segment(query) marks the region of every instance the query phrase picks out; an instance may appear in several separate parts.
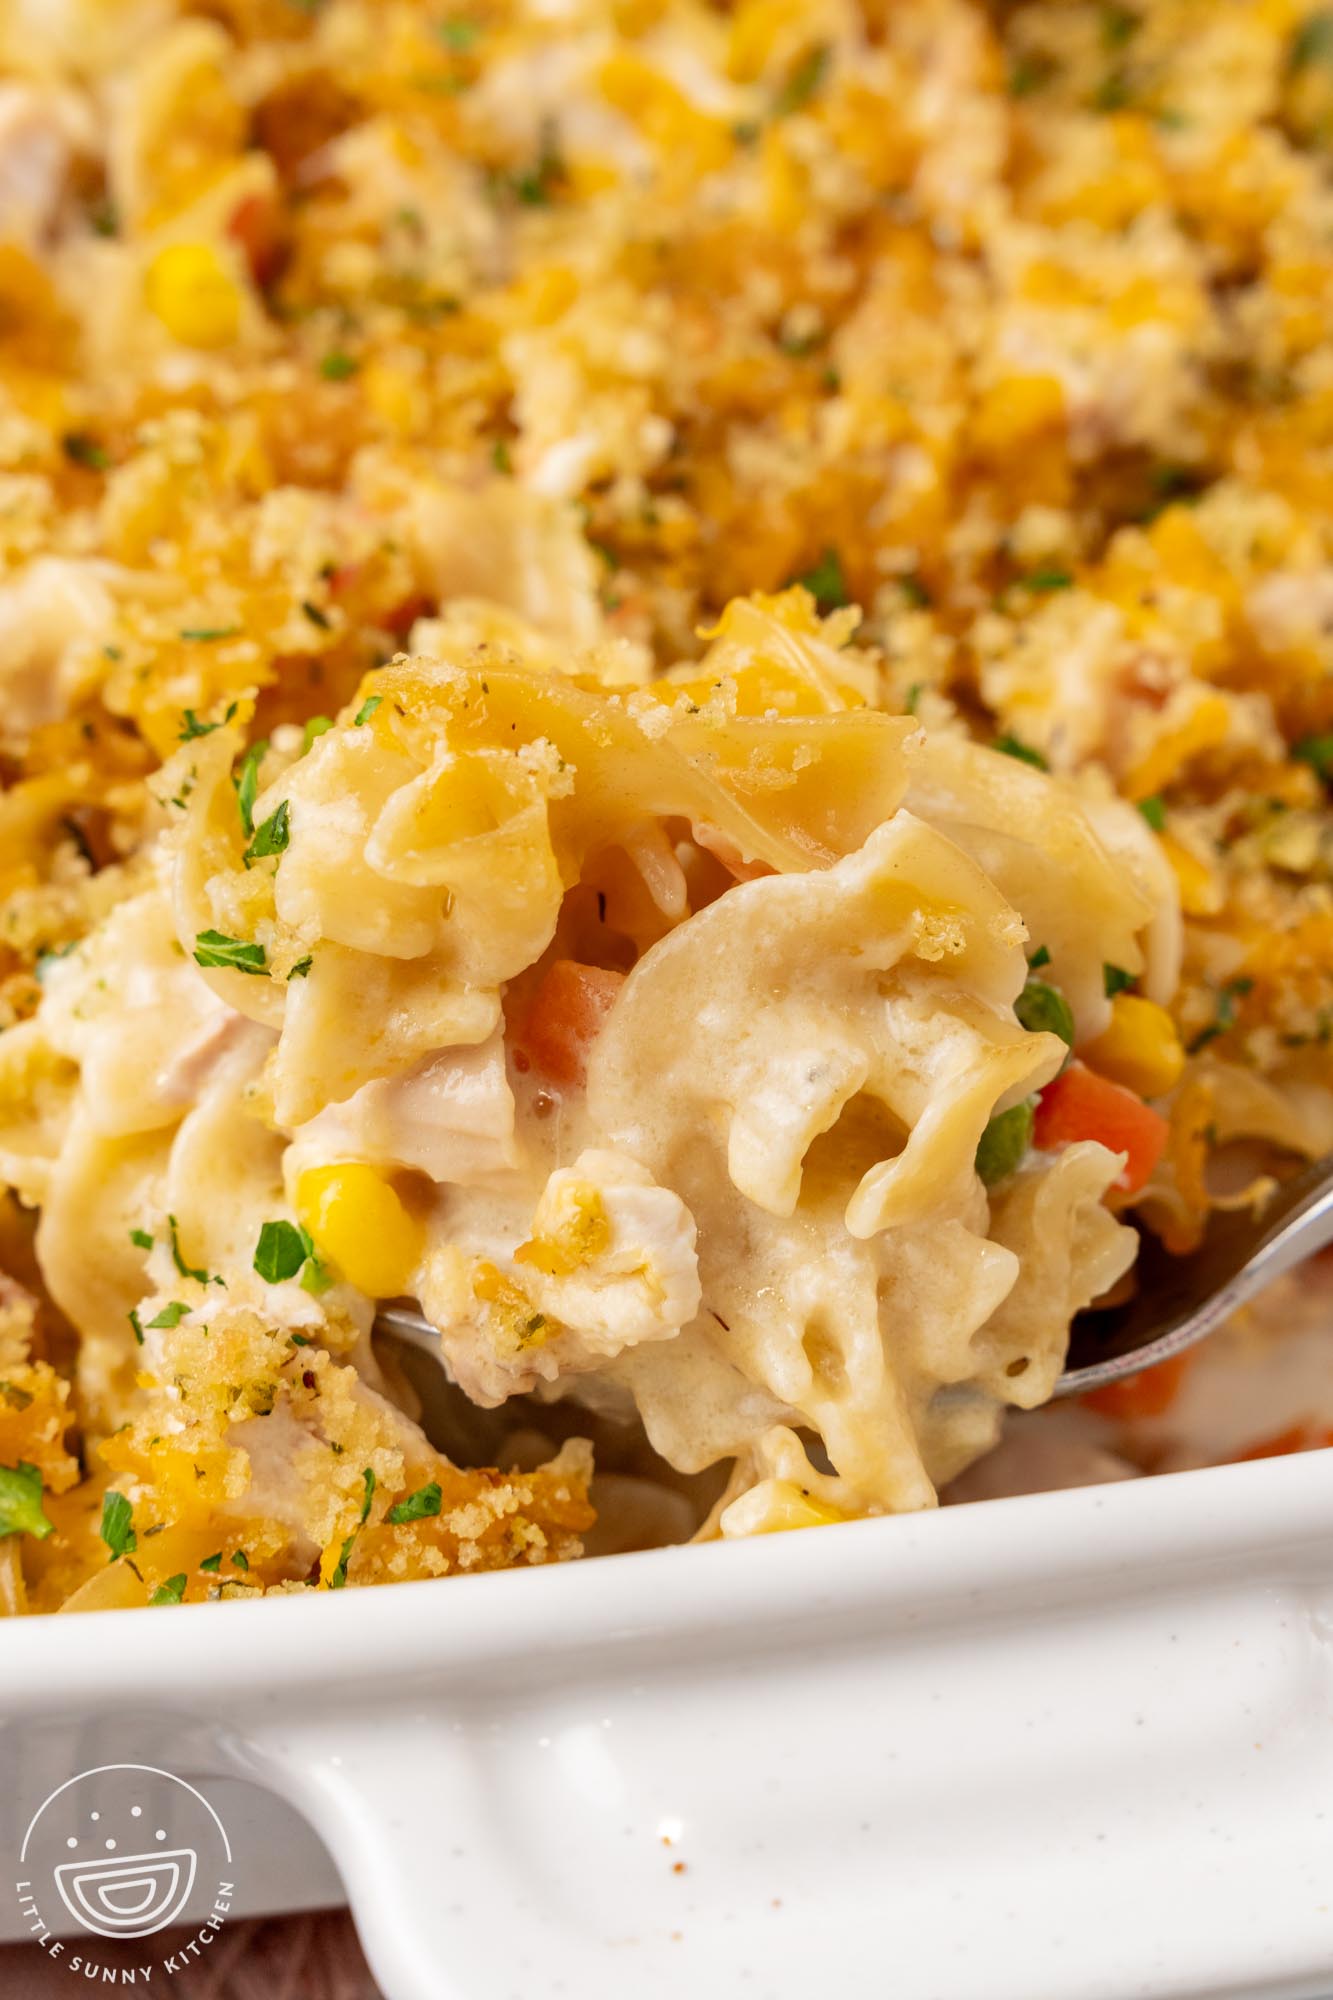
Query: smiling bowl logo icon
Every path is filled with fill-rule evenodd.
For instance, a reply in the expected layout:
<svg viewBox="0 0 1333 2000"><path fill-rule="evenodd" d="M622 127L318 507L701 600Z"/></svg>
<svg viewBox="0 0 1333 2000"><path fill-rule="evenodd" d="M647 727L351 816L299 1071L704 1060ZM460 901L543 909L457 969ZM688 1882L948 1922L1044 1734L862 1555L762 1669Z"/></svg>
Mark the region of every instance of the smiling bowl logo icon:
<svg viewBox="0 0 1333 2000"><path fill-rule="evenodd" d="M81 1928L109 1940L149 1937L182 1917L201 1866L231 1863L230 1843L217 1813L198 1790L173 1774L149 1765L104 1765L71 1778L49 1795L28 1825L19 1859L31 1865L46 1859L62 1903ZM52 1853L63 1850L66 1858L55 1862Z"/></svg>

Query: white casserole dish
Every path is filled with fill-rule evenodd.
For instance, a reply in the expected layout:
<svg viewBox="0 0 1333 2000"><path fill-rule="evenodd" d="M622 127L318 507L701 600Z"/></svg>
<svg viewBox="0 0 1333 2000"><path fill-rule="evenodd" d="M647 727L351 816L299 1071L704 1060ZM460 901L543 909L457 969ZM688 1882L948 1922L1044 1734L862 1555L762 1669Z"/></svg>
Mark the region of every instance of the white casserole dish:
<svg viewBox="0 0 1333 2000"><path fill-rule="evenodd" d="M143 1760L203 1783L244 1775L294 1805L329 1846L387 2000L522 2000L569 1991L587 2000L764 2000L822 1991L917 2000L1129 2000L1129 1996L1315 1995L1333 1989L1333 1453L1322 1453L721 1546L603 1559L584 1566L269 1602L12 1621L4 1631L0 1785L12 1842L47 1789L101 1762ZM238 1907L272 1907L281 1827L235 1833ZM279 1886L288 1902L320 1901L328 1888L314 1847Z"/></svg>

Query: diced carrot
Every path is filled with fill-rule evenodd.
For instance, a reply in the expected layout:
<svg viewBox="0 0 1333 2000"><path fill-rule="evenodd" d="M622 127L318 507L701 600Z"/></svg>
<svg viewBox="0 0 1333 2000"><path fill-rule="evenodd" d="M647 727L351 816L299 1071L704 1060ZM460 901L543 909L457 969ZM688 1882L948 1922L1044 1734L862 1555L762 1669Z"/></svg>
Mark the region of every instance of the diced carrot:
<svg viewBox="0 0 1333 2000"><path fill-rule="evenodd" d="M1115 1186L1131 1195L1143 1188L1163 1154L1169 1133L1168 1121L1129 1090L1102 1077L1076 1061L1041 1092L1035 1112L1034 1143L1039 1150L1054 1150L1081 1140L1098 1140L1112 1151L1127 1153L1127 1164Z"/></svg>
<svg viewBox="0 0 1333 2000"><path fill-rule="evenodd" d="M1324 1448L1333 1442L1333 1432L1313 1430L1306 1425L1297 1425L1256 1443L1236 1454L1232 1462L1246 1462Z"/></svg>
<svg viewBox="0 0 1333 2000"><path fill-rule="evenodd" d="M1164 1414L1176 1400L1185 1377L1195 1358L1194 1351L1189 1351L1169 1358L1133 1376L1089 1392L1080 1399L1085 1406L1113 1420L1122 1421L1154 1417Z"/></svg>
<svg viewBox="0 0 1333 2000"><path fill-rule="evenodd" d="M516 1039L516 1052L552 1081L564 1085L580 1085L585 1081L588 1054L624 983L624 974L563 959L554 961L542 979L522 1029Z"/></svg>
<svg viewBox="0 0 1333 2000"><path fill-rule="evenodd" d="M253 193L240 200L226 226L226 233L238 245L245 256L254 282L262 290L272 284L280 274L287 257L287 245L284 240L279 212L273 200L263 193Z"/></svg>

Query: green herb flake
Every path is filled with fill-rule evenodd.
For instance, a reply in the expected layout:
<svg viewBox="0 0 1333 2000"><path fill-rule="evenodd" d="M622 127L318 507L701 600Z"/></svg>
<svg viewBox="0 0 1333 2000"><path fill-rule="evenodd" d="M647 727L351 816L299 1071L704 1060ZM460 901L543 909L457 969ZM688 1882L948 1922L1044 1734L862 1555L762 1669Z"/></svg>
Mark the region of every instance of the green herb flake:
<svg viewBox="0 0 1333 2000"><path fill-rule="evenodd" d="M178 740L183 743L191 741L216 731L222 724L218 722L201 722L194 709L187 707L183 712L184 725L178 733ZM230 721L235 712L234 702L227 711L225 720Z"/></svg>
<svg viewBox="0 0 1333 2000"><path fill-rule="evenodd" d="M72 463L87 469L99 472L107 470L110 464L109 456L105 448L89 432L73 431L62 436L62 448L66 456Z"/></svg>
<svg viewBox="0 0 1333 2000"><path fill-rule="evenodd" d="M104 1495L100 1532L101 1538L115 1560L136 1551L138 1540L132 1522L132 1507L128 1499L117 1491L107 1490Z"/></svg>
<svg viewBox="0 0 1333 2000"><path fill-rule="evenodd" d="M300 1280L301 1288L314 1297L320 1296L330 1288L335 1280L318 1256L312 1253L308 1258Z"/></svg>
<svg viewBox="0 0 1333 2000"><path fill-rule="evenodd" d="M792 69L773 102L773 115L778 118L789 116L805 108L824 84L830 61L830 49L826 43L814 46L802 56Z"/></svg>
<svg viewBox="0 0 1333 2000"><path fill-rule="evenodd" d="M301 608L304 616L319 628L326 631L332 629L332 622L328 614L317 604L310 600L302 600Z"/></svg>
<svg viewBox="0 0 1333 2000"><path fill-rule="evenodd" d="M259 787L259 770L268 749L267 739L262 739L250 746L246 753L236 780L238 807L244 831L248 839L254 832L253 810Z"/></svg>
<svg viewBox="0 0 1333 2000"><path fill-rule="evenodd" d="M1333 65L1333 10L1321 9L1306 17L1293 36L1288 59L1289 68L1293 74L1316 65Z"/></svg>
<svg viewBox="0 0 1333 2000"><path fill-rule="evenodd" d="M287 976L288 984L293 979L307 977L311 969L313 961L312 955L306 955L292 966Z"/></svg>
<svg viewBox="0 0 1333 2000"><path fill-rule="evenodd" d="M214 643L242 636L243 628L238 626L226 627L193 627L180 629L179 636L182 641L197 643Z"/></svg>
<svg viewBox="0 0 1333 2000"><path fill-rule="evenodd" d="M168 1215L168 1221L170 1245L174 1265L179 1274L203 1285L214 1284L221 1286L225 1282L219 1277L210 1275L204 1269L189 1266L184 1259L179 1245L178 1224L174 1215Z"/></svg>
<svg viewBox="0 0 1333 2000"><path fill-rule="evenodd" d="M1109 999L1133 988L1137 983L1137 976L1123 968L1108 962L1103 964L1104 995Z"/></svg>
<svg viewBox="0 0 1333 2000"><path fill-rule="evenodd" d="M320 363L320 373L323 379L333 382L342 382L350 379L359 372L360 362L356 357L342 350L332 350L324 355Z"/></svg>
<svg viewBox="0 0 1333 2000"><path fill-rule="evenodd" d="M1073 1014L1065 997L1058 987L1039 979L1029 978L1014 1005L1014 1013L1024 1028L1033 1033L1054 1033L1072 1049L1076 1032Z"/></svg>
<svg viewBox="0 0 1333 2000"><path fill-rule="evenodd" d="M148 1329L174 1329L187 1315L191 1309L188 1304L178 1301L172 1301L147 1323Z"/></svg>
<svg viewBox="0 0 1333 2000"><path fill-rule="evenodd" d="M1164 800L1158 795L1153 795L1137 802L1137 809L1150 827L1157 833L1164 833L1166 826L1166 809Z"/></svg>
<svg viewBox="0 0 1333 2000"><path fill-rule="evenodd" d="M1121 49L1136 35L1142 24L1138 14L1128 6L1117 4L1104 4L1101 9L1101 37L1103 45L1107 50Z"/></svg>
<svg viewBox="0 0 1333 2000"><path fill-rule="evenodd" d="M390 1525L403 1525L420 1519L436 1517L441 1512L442 1494L439 1482L432 1481L416 1490L391 1508L385 1518Z"/></svg>
<svg viewBox="0 0 1333 2000"><path fill-rule="evenodd" d="M245 1551L241 1549L236 1549L230 1558L231 1564L241 1571L248 1571L250 1567Z"/></svg>
<svg viewBox="0 0 1333 2000"><path fill-rule="evenodd" d="M435 33L438 39L451 50L460 53L467 52L475 46L481 32L477 24L469 20L454 17L436 24Z"/></svg>
<svg viewBox="0 0 1333 2000"><path fill-rule="evenodd" d="M1333 778L1333 733L1308 735L1293 744L1291 752L1293 758L1310 766L1324 783L1329 783Z"/></svg>
<svg viewBox="0 0 1333 2000"><path fill-rule="evenodd" d="M1050 770L1048 761L1040 751L1026 744L1014 735L1006 733L996 737L991 747L995 750L1042 771Z"/></svg>
<svg viewBox="0 0 1333 2000"><path fill-rule="evenodd" d="M499 438L493 442L491 450L491 464L495 471L505 476L510 476L513 472L513 463L509 445L505 439Z"/></svg>
<svg viewBox="0 0 1333 2000"><path fill-rule="evenodd" d="M1051 963L1051 954L1048 946L1042 945L1028 959L1029 971L1035 971Z"/></svg>
<svg viewBox="0 0 1333 2000"><path fill-rule="evenodd" d="M1034 1110L1031 1101L1026 1101L990 1118L976 1149L975 1168L982 1181L989 1187L1003 1180L1020 1165L1032 1142L1034 1126Z"/></svg>
<svg viewBox="0 0 1333 2000"><path fill-rule="evenodd" d="M353 726L361 727L368 723L382 703L383 697L377 694L368 697L362 705L353 719Z"/></svg>
<svg viewBox="0 0 1333 2000"><path fill-rule="evenodd" d="M308 753L315 740L333 727L333 721L329 716L318 715L307 720L304 729L302 755Z"/></svg>
<svg viewBox="0 0 1333 2000"><path fill-rule="evenodd" d="M364 1493L358 1524L351 1534L346 1537L341 1548L338 1562L329 1581L329 1589L343 1588L347 1582L347 1569L349 1557L358 1535L368 1518L376 1485L376 1477L372 1468L366 1467L363 1471Z"/></svg>
<svg viewBox="0 0 1333 2000"><path fill-rule="evenodd" d="M1050 55L1043 51L1035 51L1016 58L1009 71L1007 81L1007 93L1016 100L1025 99L1046 86L1056 74L1058 66Z"/></svg>
<svg viewBox="0 0 1333 2000"><path fill-rule="evenodd" d="M265 1221L261 1228L253 1257L253 1268L266 1283L278 1283L295 1277L313 1251L313 1244L304 1230L285 1220Z"/></svg>
<svg viewBox="0 0 1333 2000"><path fill-rule="evenodd" d="M258 859L280 856L288 847L290 835L290 801L284 798L273 813L257 828L243 855L243 861L247 868Z"/></svg>
<svg viewBox="0 0 1333 2000"><path fill-rule="evenodd" d="M179 1573L169 1578L155 1589L149 1599L150 1606L169 1605L179 1605L183 1600L187 1582L186 1573Z"/></svg>
<svg viewBox="0 0 1333 2000"><path fill-rule="evenodd" d="M197 934L193 955L196 962L203 968L230 969L252 975L263 975L267 970L267 959L263 944L247 942L230 937L215 930L208 930Z"/></svg>
<svg viewBox="0 0 1333 2000"><path fill-rule="evenodd" d="M796 577L794 581L810 592L821 615L827 615L835 610L846 606L850 600L840 558L836 550L827 547L818 561L810 570Z"/></svg>
<svg viewBox="0 0 1333 2000"><path fill-rule="evenodd" d="M1213 1021L1198 1033L1188 1045L1188 1053L1196 1054L1236 1025L1236 1001L1249 993L1255 984L1252 978L1241 976L1226 982L1219 992Z"/></svg>
<svg viewBox="0 0 1333 2000"><path fill-rule="evenodd" d="M1075 580L1073 574L1065 569L1053 566L1036 570L1022 577L1023 586L1030 591L1042 594L1054 593L1072 587Z"/></svg>
<svg viewBox="0 0 1333 2000"><path fill-rule="evenodd" d="M40 1470L29 1463L20 1459L15 1467L0 1466L0 1536L26 1533L41 1541L53 1532L53 1525L45 1515L42 1505L43 1490Z"/></svg>
<svg viewBox="0 0 1333 2000"><path fill-rule="evenodd" d="M218 1573L221 1567L222 1559L221 1551L218 1551L201 1560L198 1565L199 1571L207 1573Z"/></svg>
<svg viewBox="0 0 1333 2000"><path fill-rule="evenodd" d="M144 1343L144 1333L137 1308L130 1308L127 1315L133 1331L136 1342L141 1347Z"/></svg>

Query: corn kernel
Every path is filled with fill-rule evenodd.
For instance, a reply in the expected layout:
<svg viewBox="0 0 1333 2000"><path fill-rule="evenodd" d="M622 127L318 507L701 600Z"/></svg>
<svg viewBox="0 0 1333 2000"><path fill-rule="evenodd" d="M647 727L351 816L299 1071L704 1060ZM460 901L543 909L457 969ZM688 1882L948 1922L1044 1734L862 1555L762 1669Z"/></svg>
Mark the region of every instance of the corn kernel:
<svg viewBox="0 0 1333 2000"><path fill-rule="evenodd" d="M239 287L216 250L204 243L176 243L161 250L149 266L146 279L146 299L149 307L176 341L193 348L210 349L225 346L235 339L240 327L241 303Z"/></svg>
<svg viewBox="0 0 1333 2000"><path fill-rule="evenodd" d="M1111 1025L1083 1052L1094 1069L1145 1098L1159 1097L1169 1091L1179 1079L1184 1067L1184 1052L1175 1024L1164 1008L1139 996L1123 993L1113 999Z"/></svg>
<svg viewBox="0 0 1333 2000"><path fill-rule="evenodd" d="M397 1296L408 1288L425 1246L422 1228L406 1209L395 1190L377 1169L363 1162L344 1162L305 1171L298 1182L296 1204L298 1216L320 1253L342 1276L372 1299Z"/></svg>

